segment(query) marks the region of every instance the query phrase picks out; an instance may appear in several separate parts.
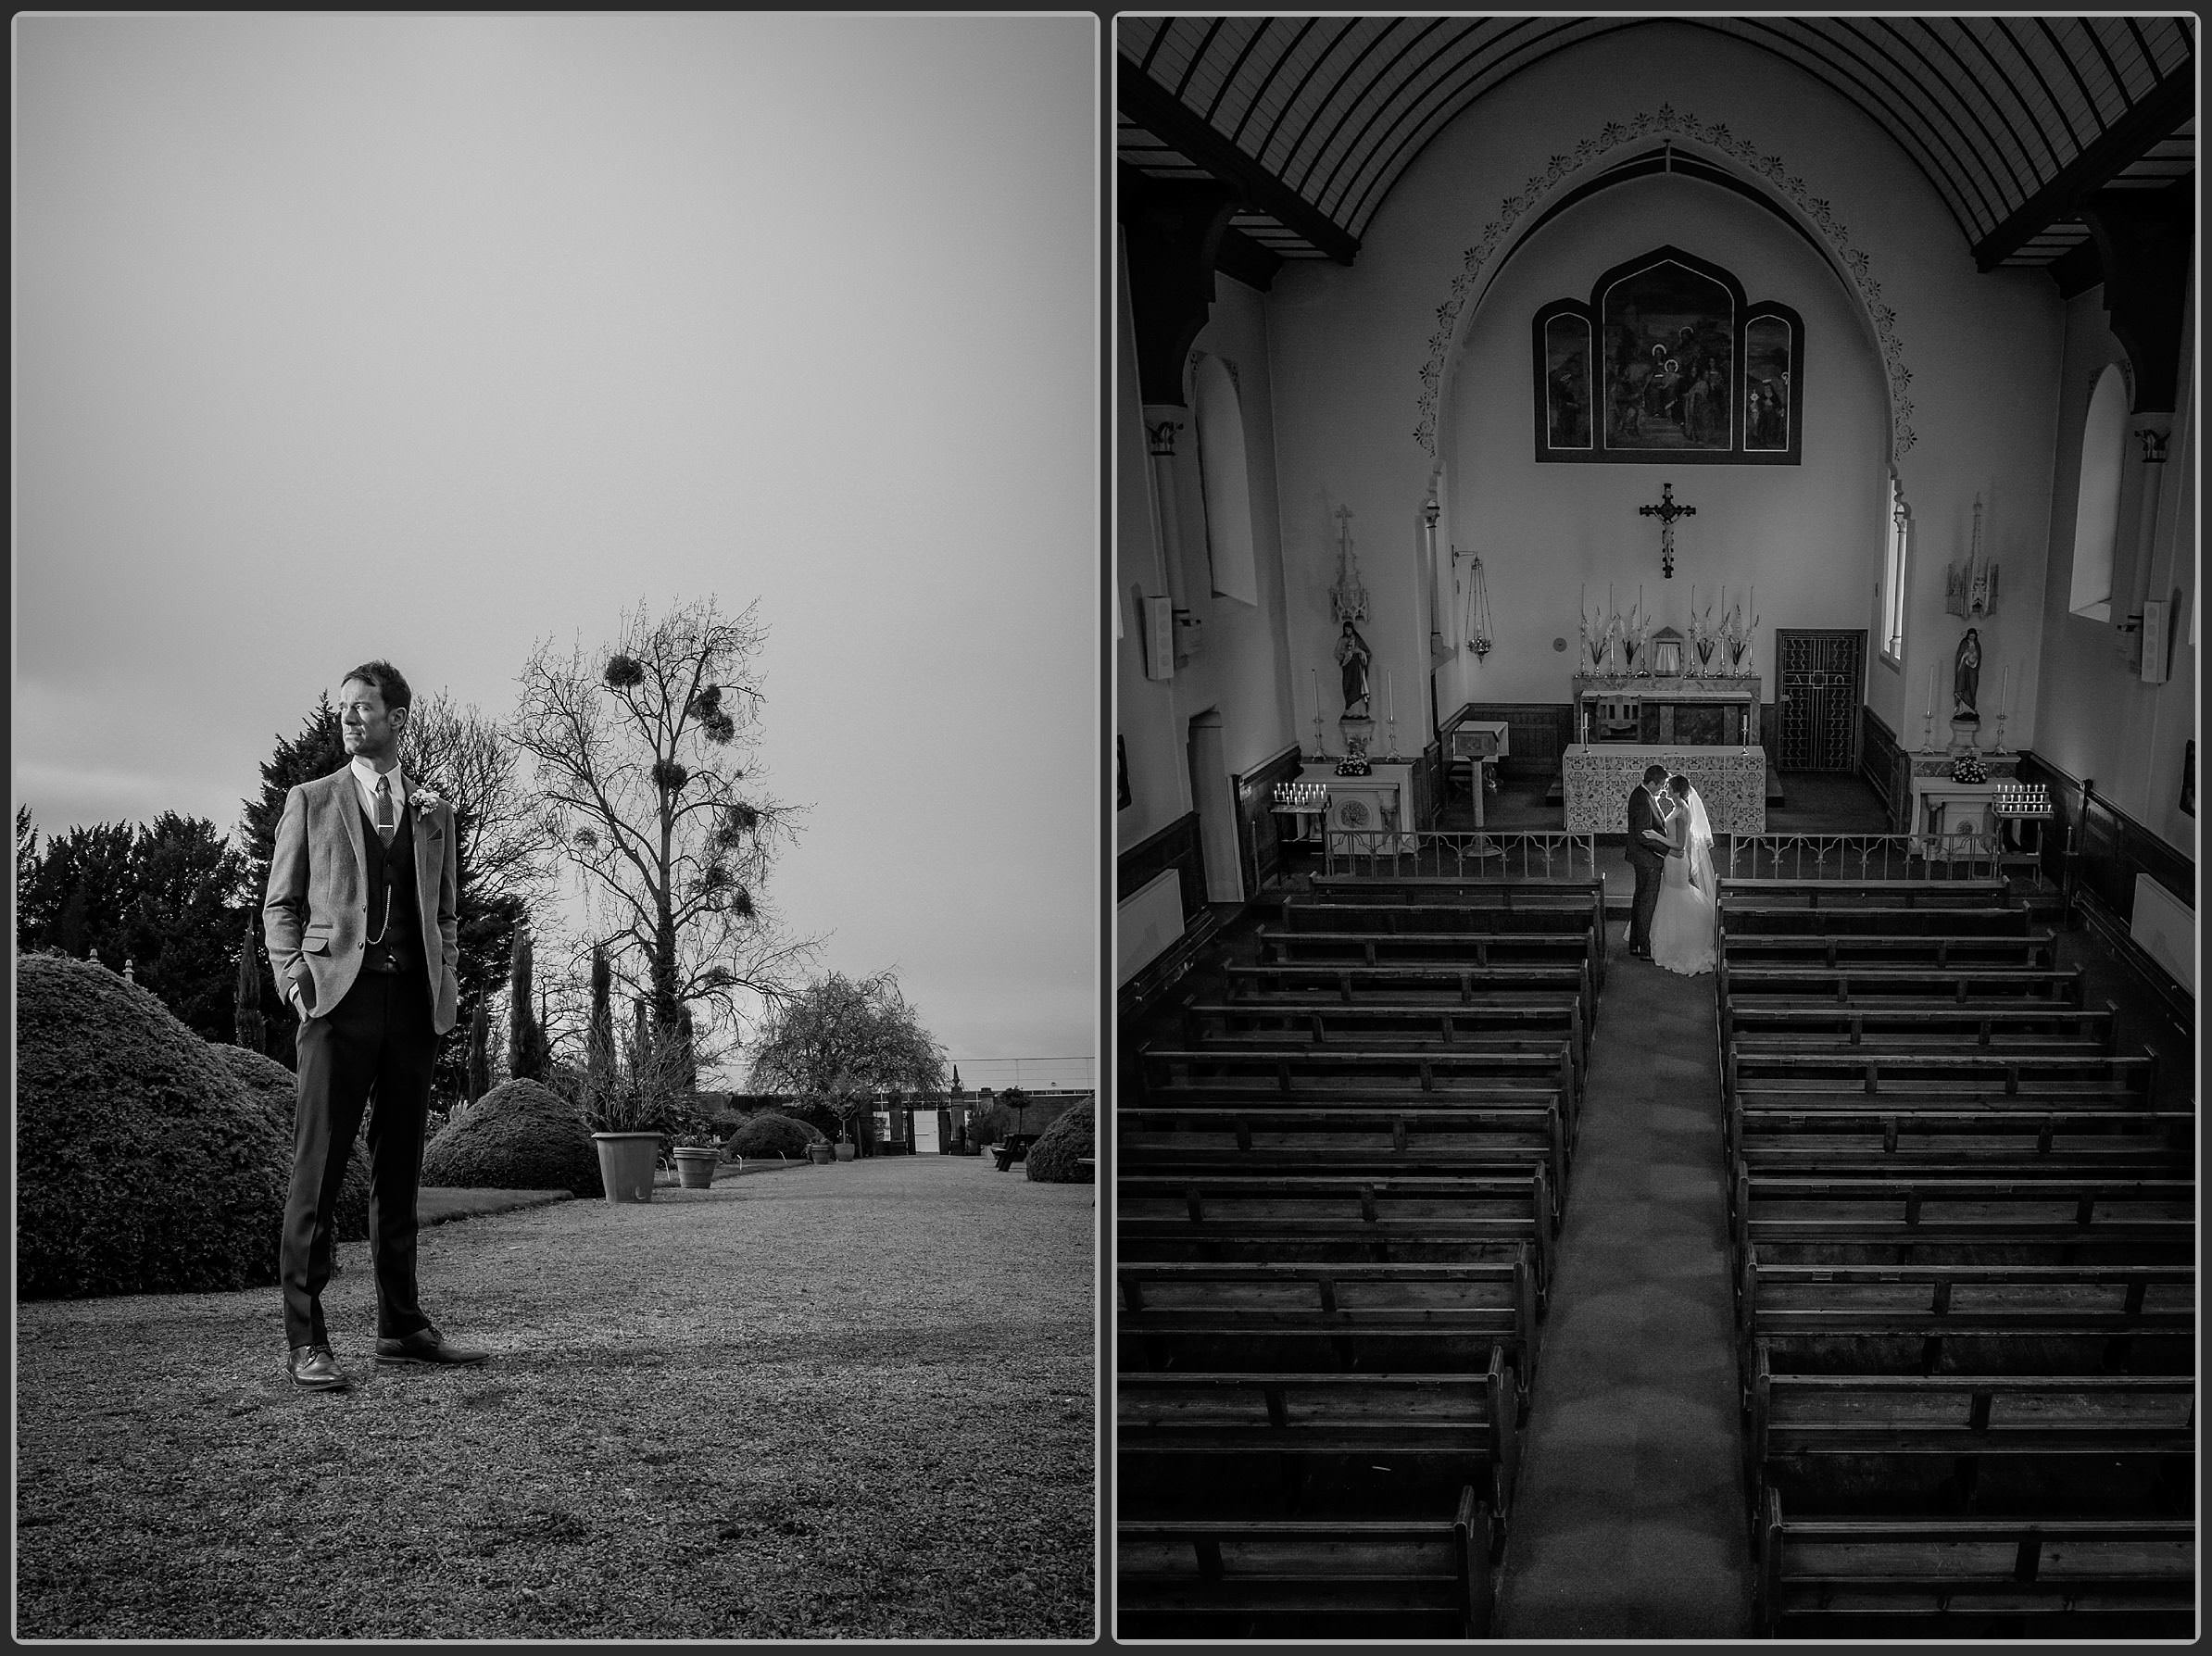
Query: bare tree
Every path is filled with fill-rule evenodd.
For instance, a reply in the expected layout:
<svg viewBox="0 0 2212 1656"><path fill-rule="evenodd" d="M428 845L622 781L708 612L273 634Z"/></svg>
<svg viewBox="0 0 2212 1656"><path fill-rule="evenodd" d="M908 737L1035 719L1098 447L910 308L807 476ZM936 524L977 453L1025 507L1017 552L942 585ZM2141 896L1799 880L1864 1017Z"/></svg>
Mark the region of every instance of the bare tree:
<svg viewBox="0 0 2212 1656"><path fill-rule="evenodd" d="M580 643L564 654L541 640L523 670L515 739L533 759L545 831L612 916L605 942L613 973L650 1003L656 1037L672 1039L685 1005L707 1006L734 1038L762 1010L788 1000L819 940L789 934L763 894L776 854L795 837L798 812L760 792L758 755L763 698L756 659L766 639L751 608L729 621L710 598L679 605L657 621L643 604L623 617L612 648L587 653Z"/></svg>
<svg viewBox="0 0 2212 1656"><path fill-rule="evenodd" d="M456 809L460 859L471 872L471 883L484 898L513 897L528 905L544 895L550 873L536 797L530 789L513 736L471 705L459 704L442 690L417 702L409 716L404 761L408 774L448 797Z"/></svg>

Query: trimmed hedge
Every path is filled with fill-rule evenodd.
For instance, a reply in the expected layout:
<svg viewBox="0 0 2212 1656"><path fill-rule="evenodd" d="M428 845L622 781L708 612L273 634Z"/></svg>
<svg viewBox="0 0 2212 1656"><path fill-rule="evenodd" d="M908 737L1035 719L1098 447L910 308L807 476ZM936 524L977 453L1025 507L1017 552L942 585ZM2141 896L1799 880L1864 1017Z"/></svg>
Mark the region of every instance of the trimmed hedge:
<svg viewBox="0 0 2212 1656"><path fill-rule="evenodd" d="M1094 1156L1094 1133L1095 1112L1093 1100L1086 1099L1066 1110L1042 1133L1027 1153L1024 1163L1029 1180L1044 1182L1090 1182L1092 1173L1076 1165L1079 1158Z"/></svg>
<svg viewBox="0 0 2212 1656"><path fill-rule="evenodd" d="M211 1049L239 1083L249 1104L260 1110L268 1121L279 1174L288 1187L293 1164L297 1094L296 1074L275 1060L234 1045L211 1044ZM358 1139L349 1151L333 1222L333 1236L341 1241L367 1238L371 1187L365 1143Z"/></svg>
<svg viewBox="0 0 2212 1656"><path fill-rule="evenodd" d="M604 1195L596 1147L575 1109L542 1084L526 1080L510 1080L490 1089L474 1105L457 1112L424 1149L421 1179L422 1186L482 1188L566 1189L582 1198Z"/></svg>
<svg viewBox="0 0 2212 1656"><path fill-rule="evenodd" d="M776 1110L761 1110L745 1120L727 1142L726 1152L747 1158L786 1157L799 1158L806 1156L808 1144L820 1141L822 1135L807 1123Z"/></svg>
<svg viewBox="0 0 2212 1656"><path fill-rule="evenodd" d="M207 1041L174 1017L153 994L89 961L45 954L17 955L17 1093L18 1292L27 1298L231 1290L273 1283L288 1173L289 1118L278 1155L266 1106L248 1095Z"/></svg>

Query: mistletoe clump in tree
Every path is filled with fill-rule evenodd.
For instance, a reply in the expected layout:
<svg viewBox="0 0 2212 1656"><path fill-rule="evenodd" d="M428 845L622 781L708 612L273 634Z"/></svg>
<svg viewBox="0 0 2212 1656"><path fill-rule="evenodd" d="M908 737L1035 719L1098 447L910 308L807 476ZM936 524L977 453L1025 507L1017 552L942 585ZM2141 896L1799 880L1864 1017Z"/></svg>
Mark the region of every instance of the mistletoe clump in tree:
<svg viewBox="0 0 2212 1656"><path fill-rule="evenodd" d="M515 738L534 761L547 835L584 879L595 910L611 914L604 955L609 972L649 1007L649 1047L671 1052L683 1042L685 1009L708 1009L708 1031L740 1036L749 1018L786 1000L817 945L786 932L762 895L776 854L795 834L796 812L760 793L759 747L763 700L758 659L766 637L751 608L728 620L707 599L680 605L658 620L643 606L624 616L610 648L560 652L541 641L523 670ZM698 1057L690 1052L675 1067L688 1071Z"/></svg>
<svg viewBox="0 0 2212 1656"><path fill-rule="evenodd" d="M852 1117L881 1092L933 1093L944 1090L947 1068L943 1048L923 1029L890 970L856 982L833 972L771 1011L752 1053L749 1084L753 1091L787 1093L827 1108L848 1132Z"/></svg>

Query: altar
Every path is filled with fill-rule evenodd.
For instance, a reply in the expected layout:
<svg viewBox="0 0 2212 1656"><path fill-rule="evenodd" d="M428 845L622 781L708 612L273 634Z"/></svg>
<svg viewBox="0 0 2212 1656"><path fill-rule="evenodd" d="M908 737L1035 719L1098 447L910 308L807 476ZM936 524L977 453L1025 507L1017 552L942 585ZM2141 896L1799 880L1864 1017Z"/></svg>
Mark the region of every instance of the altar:
<svg viewBox="0 0 2212 1656"><path fill-rule="evenodd" d="M1638 727L1630 741L1660 745L1705 745L1737 746L1758 737L1761 680L1756 676L1727 677L1612 673L1596 675L1577 673L1573 680L1576 742L1587 744L1603 734L1606 709L1634 709L1628 721Z"/></svg>
<svg viewBox="0 0 2212 1656"><path fill-rule="evenodd" d="M1567 833L1627 833L1627 801L1653 762L1688 777L1703 800L1715 834L1766 833L1766 755L1757 745L1727 746L1606 742L1571 745L1564 752L1562 783Z"/></svg>
<svg viewBox="0 0 2212 1656"><path fill-rule="evenodd" d="M1367 854L1417 850L1420 839L1410 831L1413 760L1378 759L1371 760L1371 772L1364 775L1339 775L1332 759L1303 763L1296 781L1327 788L1326 829L1364 834L1357 847Z"/></svg>

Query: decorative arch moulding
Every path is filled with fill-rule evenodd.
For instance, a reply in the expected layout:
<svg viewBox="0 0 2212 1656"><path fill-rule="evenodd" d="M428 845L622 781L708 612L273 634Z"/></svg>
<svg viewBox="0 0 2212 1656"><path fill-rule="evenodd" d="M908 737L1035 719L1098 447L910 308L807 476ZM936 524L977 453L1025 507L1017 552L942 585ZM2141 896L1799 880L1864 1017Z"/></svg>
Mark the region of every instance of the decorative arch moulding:
<svg viewBox="0 0 2212 1656"><path fill-rule="evenodd" d="M1653 137L1680 139L1703 146L1749 170L1794 205L1830 246L1838 268L1849 278L1866 314L1883 357L1892 418L1892 460L1909 451L1917 440L1910 422L1914 406L1907 393L1912 376L1896 332L1894 309L1880 302L1881 285L1872 273L1870 256L1850 243L1846 228L1835 219L1829 201L1812 196L1801 177L1791 175L1779 156L1760 156L1757 145L1733 133L1725 123L1707 123L1663 104L1655 113L1640 112L1627 122L1608 122L1596 136L1581 139L1572 153L1552 155L1545 170L1530 177L1519 194L1506 197L1477 245L1464 250L1462 270L1452 279L1450 298L1436 309L1438 330L1427 339L1428 356L1421 370L1414 438L1432 458L1437 455L1438 400L1446 362L1460 322L1497 255L1510 241L1514 226L1567 180L1625 144Z"/></svg>

